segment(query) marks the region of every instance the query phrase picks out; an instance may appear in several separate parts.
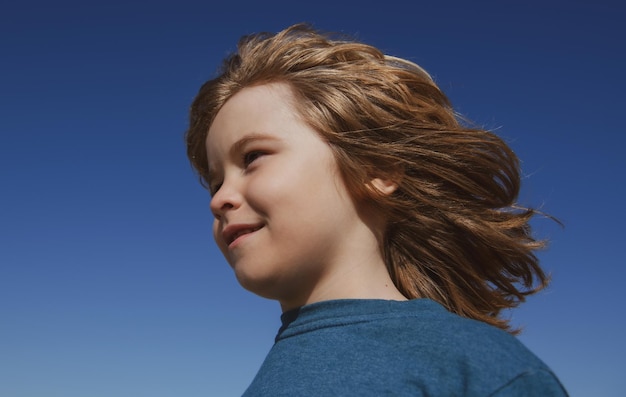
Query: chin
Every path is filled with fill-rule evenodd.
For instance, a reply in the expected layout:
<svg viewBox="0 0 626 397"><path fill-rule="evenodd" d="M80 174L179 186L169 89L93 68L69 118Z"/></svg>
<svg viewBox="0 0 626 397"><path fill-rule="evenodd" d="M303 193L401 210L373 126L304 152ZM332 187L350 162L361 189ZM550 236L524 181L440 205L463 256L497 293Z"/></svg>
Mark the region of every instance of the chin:
<svg viewBox="0 0 626 397"><path fill-rule="evenodd" d="M272 291L275 291L278 283L277 277L274 277L270 275L261 273L257 271L246 271L243 266L234 266L235 274L240 285L245 289L253 293L266 298L274 299Z"/></svg>
<svg viewBox="0 0 626 397"><path fill-rule="evenodd" d="M235 270L236 277L240 285L245 289L261 297L281 302L298 300L295 292L288 287L294 284L287 281L275 274L260 274L257 272L248 272L242 271L241 268Z"/></svg>

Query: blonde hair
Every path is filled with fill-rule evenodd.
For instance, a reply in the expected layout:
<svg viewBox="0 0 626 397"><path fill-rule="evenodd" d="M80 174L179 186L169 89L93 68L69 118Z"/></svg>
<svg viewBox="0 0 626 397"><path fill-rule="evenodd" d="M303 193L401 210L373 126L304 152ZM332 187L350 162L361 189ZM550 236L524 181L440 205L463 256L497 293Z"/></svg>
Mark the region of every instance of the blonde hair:
<svg viewBox="0 0 626 397"><path fill-rule="evenodd" d="M514 307L548 284L548 279L533 252L545 245L532 237L529 221L536 211L516 205L520 185L519 160L504 141L491 132L465 125L427 72L412 62L385 55L372 46L323 34L306 25L296 25L276 34L265 33L242 37L238 45L238 52L226 58L218 76L203 85L191 106L190 125L186 135L188 156L205 184L208 179L208 164L205 146L206 134L216 115L227 100L244 87L272 82L288 83L297 98L296 108L302 119L316 130L332 148L347 187L356 200L364 200L386 215L387 224L380 247L388 270L398 289L408 298L431 298L457 314L482 321L513 332L507 320L499 317L502 310ZM392 179L399 185L393 194L385 195L368 185L374 176Z"/></svg>

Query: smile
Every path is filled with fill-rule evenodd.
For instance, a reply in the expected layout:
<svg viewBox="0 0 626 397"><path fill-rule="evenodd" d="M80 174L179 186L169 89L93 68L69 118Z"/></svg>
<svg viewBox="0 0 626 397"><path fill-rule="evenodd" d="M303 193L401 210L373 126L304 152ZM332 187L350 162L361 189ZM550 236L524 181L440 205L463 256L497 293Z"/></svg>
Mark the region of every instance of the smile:
<svg viewBox="0 0 626 397"><path fill-rule="evenodd" d="M263 227L263 225L233 225L225 228L223 232L223 237L225 242L228 247L239 238L242 236L255 232Z"/></svg>

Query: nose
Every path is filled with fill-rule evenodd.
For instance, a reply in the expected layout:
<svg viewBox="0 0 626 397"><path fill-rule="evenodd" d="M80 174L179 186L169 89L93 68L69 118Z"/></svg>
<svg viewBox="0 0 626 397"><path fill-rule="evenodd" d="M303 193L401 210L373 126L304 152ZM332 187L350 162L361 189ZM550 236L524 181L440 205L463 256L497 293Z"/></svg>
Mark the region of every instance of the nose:
<svg viewBox="0 0 626 397"><path fill-rule="evenodd" d="M242 195L233 183L226 183L226 180L213 195L210 202L210 208L215 218L220 219L227 211L239 208L242 202Z"/></svg>

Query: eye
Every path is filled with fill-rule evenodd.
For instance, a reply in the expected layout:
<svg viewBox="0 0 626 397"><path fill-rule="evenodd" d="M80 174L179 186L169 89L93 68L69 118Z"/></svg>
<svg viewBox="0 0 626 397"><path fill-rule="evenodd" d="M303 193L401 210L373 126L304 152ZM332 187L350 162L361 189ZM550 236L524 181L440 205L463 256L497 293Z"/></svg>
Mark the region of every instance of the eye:
<svg viewBox="0 0 626 397"><path fill-rule="evenodd" d="M212 197L218 190L219 190L222 185L221 181L220 183L210 183L208 187L209 187L209 192Z"/></svg>
<svg viewBox="0 0 626 397"><path fill-rule="evenodd" d="M242 160L244 167L248 168L247 167L260 157L266 154L265 152L258 150L254 150L246 152L242 155Z"/></svg>

